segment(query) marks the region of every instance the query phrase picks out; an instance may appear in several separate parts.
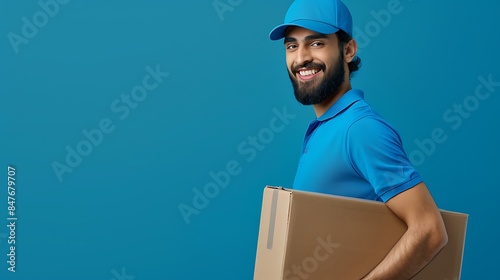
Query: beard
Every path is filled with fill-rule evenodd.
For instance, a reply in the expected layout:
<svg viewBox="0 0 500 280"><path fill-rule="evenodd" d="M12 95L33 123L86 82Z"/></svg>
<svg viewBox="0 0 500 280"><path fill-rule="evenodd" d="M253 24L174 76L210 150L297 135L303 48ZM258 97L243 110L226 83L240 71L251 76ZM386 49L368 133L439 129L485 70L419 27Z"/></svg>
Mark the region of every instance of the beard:
<svg viewBox="0 0 500 280"><path fill-rule="evenodd" d="M324 73L324 78L318 83L317 81L299 82L297 77L293 75L288 71L289 76L294 90L294 94L297 101L304 105L320 104L334 95L339 89L343 83L345 74L343 53L341 53L335 64L327 72L325 64L309 62L293 68L293 73L297 73L297 69L303 68L314 69L312 68L321 69Z"/></svg>

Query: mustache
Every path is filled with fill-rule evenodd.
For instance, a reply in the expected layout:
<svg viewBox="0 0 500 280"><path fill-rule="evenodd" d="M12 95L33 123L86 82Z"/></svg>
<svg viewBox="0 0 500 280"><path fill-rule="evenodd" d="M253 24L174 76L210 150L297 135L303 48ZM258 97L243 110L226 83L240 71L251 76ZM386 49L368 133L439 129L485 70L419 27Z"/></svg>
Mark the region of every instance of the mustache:
<svg viewBox="0 0 500 280"><path fill-rule="evenodd" d="M299 65L296 66L292 68L292 70L294 74L298 72L299 70L299 69L303 68L312 69L312 68L321 69L324 73L326 69L326 65L322 63L306 62L306 63Z"/></svg>

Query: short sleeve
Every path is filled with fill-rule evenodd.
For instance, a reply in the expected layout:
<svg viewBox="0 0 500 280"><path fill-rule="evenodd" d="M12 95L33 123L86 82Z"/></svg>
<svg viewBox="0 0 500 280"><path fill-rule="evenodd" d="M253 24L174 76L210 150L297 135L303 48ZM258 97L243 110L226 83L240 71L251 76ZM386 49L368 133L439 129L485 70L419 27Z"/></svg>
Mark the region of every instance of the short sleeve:
<svg viewBox="0 0 500 280"><path fill-rule="evenodd" d="M382 120L374 116L369 116L360 119L353 123L349 128L346 139L346 145L347 155L352 166L356 173L367 180L372 186L376 194L385 202L396 195L413 187L422 181L419 173L415 170L403 149L402 142L396 130Z"/></svg>

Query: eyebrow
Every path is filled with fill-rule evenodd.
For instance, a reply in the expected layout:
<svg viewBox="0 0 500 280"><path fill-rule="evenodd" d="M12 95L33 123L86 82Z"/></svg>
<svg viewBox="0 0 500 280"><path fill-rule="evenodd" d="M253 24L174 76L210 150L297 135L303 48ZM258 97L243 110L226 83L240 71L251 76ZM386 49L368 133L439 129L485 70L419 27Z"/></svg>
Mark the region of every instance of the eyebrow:
<svg viewBox="0 0 500 280"><path fill-rule="evenodd" d="M310 41L320 39L326 39L328 38L326 34L322 34L318 33L317 34L309 35L305 37L303 41ZM291 42L297 42L297 39L293 37L285 37L284 42L285 44Z"/></svg>

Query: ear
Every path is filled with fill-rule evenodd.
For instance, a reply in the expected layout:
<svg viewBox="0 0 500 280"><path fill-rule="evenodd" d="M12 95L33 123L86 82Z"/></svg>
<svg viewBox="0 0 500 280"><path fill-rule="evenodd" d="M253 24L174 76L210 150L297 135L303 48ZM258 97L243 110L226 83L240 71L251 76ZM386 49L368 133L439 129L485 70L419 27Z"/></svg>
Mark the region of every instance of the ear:
<svg viewBox="0 0 500 280"><path fill-rule="evenodd" d="M353 39L351 39L344 47L344 58L347 63L349 63L353 60L356 55L358 49L357 42Z"/></svg>

